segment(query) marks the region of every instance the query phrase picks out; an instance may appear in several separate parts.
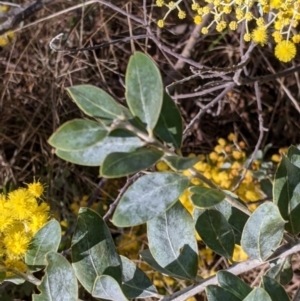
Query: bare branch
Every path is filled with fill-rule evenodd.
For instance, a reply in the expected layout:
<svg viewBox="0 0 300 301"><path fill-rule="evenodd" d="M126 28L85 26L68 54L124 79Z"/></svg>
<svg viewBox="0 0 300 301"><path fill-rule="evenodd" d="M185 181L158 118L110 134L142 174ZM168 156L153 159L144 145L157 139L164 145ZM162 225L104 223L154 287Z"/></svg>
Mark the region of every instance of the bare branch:
<svg viewBox="0 0 300 301"><path fill-rule="evenodd" d="M233 191L234 191L239 187L241 183L244 179L246 175L246 174L254 160L259 149L264 136L264 132L268 130L264 127L264 125L262 113L261 96L259 86L257 81L254 85L255 89L257 106L258 115L259 127L259 137L254 150L248 162L242 175L237 183L232 190Z"/></svg>
<svg viewBox="0 0 300 301"><path fill-rule="evenodd" d="M1 24L0 25L0 35L10 30L12 30L16 28L20 23L34 14L38 11L40 10L46 5L54 2L56 0L38 0L33 3L28 4L22 7L20 6L15 7L9 10L5 15L6 20Z"/></svg>
<svg viewBox="0 0 300 301"><path fill-rule="evenodd" d="M254 259L245 261L231 267L227 271L235 275L239 275L246 272L263 265L277 258L285 258L290 255L291 255L300 251L300 245L298 242L296 245L286 244L280 247L266 262L262 262L258 260ZM217 277L213 276L204 280L200 283L195 285L192 285L184 289L169 296L164 297L161 301L183 301L193 296L202 292L208 285L217 284ZM299 300L299 298L293 301Z"/></svg>

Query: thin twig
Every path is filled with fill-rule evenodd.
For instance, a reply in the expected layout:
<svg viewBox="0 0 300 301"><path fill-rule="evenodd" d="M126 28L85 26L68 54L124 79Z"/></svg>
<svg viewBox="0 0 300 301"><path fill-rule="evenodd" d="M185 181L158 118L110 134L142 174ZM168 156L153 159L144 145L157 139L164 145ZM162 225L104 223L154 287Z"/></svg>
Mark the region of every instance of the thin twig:
<svg viewBox="0 0 300 301"><path fill-rule="evenodd" d="M260 84L266 82L290 75L296 72L299 72L300 70L300 63L299 65L283 70L285 71L277 72L276 74L272 74L268 75L255 77L251 78L241 78L239 81L240 85L245 85L250 84L255 82L259 82Z"/></svg>
<svg viewBox="0 0 300 301"><path fill-rule="evenodd" d="M94 50L109 46L113 44L124 42L122 43L127 42L133 40L144 39L148 37L148 35L143 35L131 36L119 39L113 40L99 44L93 46L77 48L66 48L62 49L54 44L58 41L62 39L63 35L63 33L61 33L56 36L49 42L49 46L53 51L67 54L70 53L74 53Z"/></svg>
<svg viewBox="0 0 300 301"><path fill-rule="evenodd" d="M5 15L6 21L1 24L0 27L0 35L10 30L12 30L17 27L20 23L34 14L38 11L40 10L46 5L50 4L50 2L55 2L52 0L38 0L36 1L28 4L22 7L20 6L15 7L9 10Z"/></svg>
<svg viewBox="0 0 300 301"><path fill-rule="evenodd" d="M203 108L204 109L199 110L198 114L194 117L186 127L183 133L183 140L186 138L188 133L191 128L195 123L206 111L212 107L224 97L228 92L234 88L235 84L233 83L225 85L227 86L219 95Z"/></svg>
<svg viewBox="0 0 300 301"><path fill-rule="evenodd" d="M0 1L0 5L5 5L15 7L22 7L18 4L17 4L5 1Z"/></svg>
<svg viewBox="0 0 300 301"><path fill-rule="evenodd" d="M191 53L200 35L200 31L203 26L204 26L204 22L203 21L200 25L196 25L193 30L181 54L183 57L188 58L191 56ZM180 70L184 67L185 63L183 60L178 59L174 67L175 70ZM206 18L207 20L207 15Z"/></svg>
<svg viewBox="0 0 300 301"><path fill-rule="evenodd" d="M264 127L264 123L262 114L261 95L258 83L256 81L254 85L255 89L256 99L258 115L259 127L259 137L254 150L248 162L242 175L237 183L231 191L235 191L240 185L244 179L250 167L253 162L260 147L264 136L264 132L268 130Z"/></svg>
<svg viewBox="0 0 300 301"><path fill-rule="evenodd" d="M290 255L291 255L300 251L300 245L298 242L296 245L286 244L277 249L275 252L266 262L262 262L258 260L254 259L245 261L231 267L227 271L235 275L239 275L243 273L247 272L267 263L277 258L285 258ZM195 285L192 285L184 289L169 296L164 297L159 301L183 301L202 292L209 285L214 285L218 284L217 276L213 276L204 280L200 283Z"/></svg>

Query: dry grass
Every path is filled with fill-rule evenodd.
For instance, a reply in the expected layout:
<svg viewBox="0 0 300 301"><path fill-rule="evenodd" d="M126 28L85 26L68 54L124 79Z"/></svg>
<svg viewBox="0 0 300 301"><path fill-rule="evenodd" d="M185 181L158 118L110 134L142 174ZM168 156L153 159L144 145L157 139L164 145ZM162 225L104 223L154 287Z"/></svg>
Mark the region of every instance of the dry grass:
<svg viewBox="0 0 300 301"><path fill-rule="evenodd" d="M161 70L165 86L192 75L189 66L161 49L150 39L145 39L112 45L98 50L67 54L53 52L49 47L50 40L61 32L65 33L62 47L74 48L93 45L121 37L144 34L146 29L135 21L100 3L96 3L83 7L78 1L56 1L25 22L23 29L18 31L16 40L0 51L0 106L1 110L0 127L0 189L7 189L30 181L35 177L48 185L47 198L51 200L54 208L60 208L62 215L68 215L68 205L76 195L88 194L99 200L102 190L98 176L98 168L86 168L67 163L56 157L47 143L47 139L63 122L82 115L79 110L66 93L65 88L77 84L93 84L105 90L122 103L124 102L124 75L129 57L136 49L149 53L156 62ZM193 126L184 142L183 148L184 152L206 153L215 145L216 137L226 137L228 133L235 131L245 140L250 150L254 148L259 135L256 100L253 85L244 85L236 87L199 119ZM281 85L277 80L269 81L261 85L261 95L263 110L264 126L269 130L265 134L261 148L271 142L276 150L282 146L299 143L300 124L299 113L290 99L290 95L299 100L300 84L298 74L282 79ZM215 32L205 37L198 36L193 47L190 51L190 58L194 61L210 67L226 67L238 64L240 60L240 42L238 33L222 36ZM161 42L179 55L189 41L194 28L191 15L183 21L179 21L171 14L165 30L158 30L152 22L151 28ZM282 71L286 67L276 61L269 47L257 48L253 52L248 67L249 77L261 76ZM209 102L220 92L216 91L202 96L177 100L182 112L186 124ZM172 95L179 95L193 93L195 88L222 78L204 79L196 78L173 86ZM126 1L111 1L117 6L128 13L143 19L142 1L130 0ZM152 21L161 17L161 11L151 5L153 1L147 1L147 14ZM299 62L299 58L294 61L295 66Z"/></svg>

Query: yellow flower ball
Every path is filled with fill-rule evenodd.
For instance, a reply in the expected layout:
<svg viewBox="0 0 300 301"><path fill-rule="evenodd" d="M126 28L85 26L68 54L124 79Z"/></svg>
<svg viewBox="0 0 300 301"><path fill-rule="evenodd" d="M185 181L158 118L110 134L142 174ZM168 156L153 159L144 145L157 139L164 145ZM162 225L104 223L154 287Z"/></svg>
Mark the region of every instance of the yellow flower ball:
<svg viewBox="0 0 300 301"><path fill-rule="evenodd" d="M273 154L271 158L272 161L276 163L279 163L281 160L281 156L278 154Z"/></svg>
<svg viewBox="0 0 300 301"><path fill-rule="evenodd" d="M0 47L4 47L10 43L14 38L15 37L15 33L11 31L9 31L7 32L2 35L0 35Z"/></svg>
<svg viewBox="0 0 300 301"><path fill-rule="evenodd" d="M224 146L227 144L226 140L222 138L219 138L217 142L218 142L219 145Z"/></svg>
<svg viewBox="0 0 300 301"><path fill-rule="evenodd" d="M216 162L217 161L219 156L218 155L216 152L211 152L209 155L209 159L214 162Z"/></svg>
<svg viewBox="0 0 300 301"><path fill-rule="evenodd" d="M254 42L263 46L267 44L268 40L267 32L267 28L264 26L260 26L253 30L251 37L252 35L252 39Z"/></svg>
<svg viewBox="0 0 300 301"><path fill-rule="evenodd" d="M208 34L208 28L207 27L203 27L201 31L202 34Z"/></svg>
<svg viewBox="0 0 300 301"><path fill-rule="evenodd" d="M198 25L202 23L202 17L199 15L198 15L194 17L194 22L197 26Z"/></svg>
<svg viewBox="0 0 300 301"><path fill-rule="evenodd" d="M43 185L39 182L33 182L33 183L26 185L28 186L27 189L31 195L32 194L35 197L40 197L42 194L44 190L44 189Z"/></svg>
<svg viewBox="0 0 300 301"><path fill-rule="evenodd" d="M230 30L234 30L233 31L237 29L238 27L238 25L236 21L231 21L229 24L229 26Z"/></svg>
<svg viewBox="0 0 300 301"><path fill-rule="evenodd" d="M251 40L251 36L250 33L245 33L243 39L244 37L244 41L249 42Z"/></svg>
<svg viewBox="0 0 300 301"><path fill-rule="evenodd" d="M193 11L197 11L200 7L201 6L197 3L193 3L191 7Z"/></svg>
<svg viewBox="0 0 300 301"><path fill-rule="evenodd" d="M156 4L158 7L162 7L164 5L164 1L162 0L157 0L156 3Z"/></svg>
<svg viewBox="0 0 300 301"><path fill-rule="evenodd" d="M293 42L286 40L285 40L278 43L275 48L275 55L278 59L279 60L285 63L289 62L294 58L295 58L297 52L295 44Z"/></svg>
<svg viewBox="0 0 300 301"><path fill-rule="evenodd" d="M163 161L159 161L156 165L156 169L159 171L165 171L169 170L169 168L167 164Z"/></svg>
<svg viewBox="0 0 300 301"><path fill-rule="evenodd" d="M234 150L232 153L232 157L236 160L238 160L242 158L243 156L242 152Z"/></svg>
<svg viewBox="0 0 300 301"><path fill-rule="evenodd" d="M157 22L157 26L160 28L163 28L165 25L165 21L161 19L162 20L158 20Z"/></svg>
<svg viewBox="0 0 300 301"><path fill-rule="evenodd" d="M227 138L228 140L232 142L237 140L237 138L235 134L234 133L230 133Z"/></svg>
<svg viewBox="0 0 300 301"><path fill-rule="evenodd" d="M219 154L222 153L223 149L224 149L222 145L217 145L216 147L215 145L214 151Z"/></svg>
<svg viewBox="0 0 300 301"><path fill-rule="evenodd" d="M178 12L178 18L180 19L184 19L186 16L186 12L185 12L181 10L181 11Z"/></svg>

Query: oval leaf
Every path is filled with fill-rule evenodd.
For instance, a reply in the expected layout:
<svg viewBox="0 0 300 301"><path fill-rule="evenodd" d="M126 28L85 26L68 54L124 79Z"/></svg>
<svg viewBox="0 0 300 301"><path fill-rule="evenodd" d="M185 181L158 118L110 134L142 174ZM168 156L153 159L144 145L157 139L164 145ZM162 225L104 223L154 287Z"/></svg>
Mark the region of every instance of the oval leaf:
<svg viewBox="0 0 300 301"><path fill-rule="evenodd" d="M105 138L107 134L107 130L100 123L90 120L79 119L75 119L65 123L56 130L51 136L48 141L50 145L58 149L66 151L76 151L85 149L89 147L93 146Z"/></svg>
<svg viewBox="0 0 300 301"><path fill-rule="evenodd" d="M130 260L123 256L121 256L122 266L123 277L122 290L126 297L130 299L131 298L143 298L158 297L157 291L155 287L145 273L141 270Z"/></svg>
<svg viewBox="0 0 300 301"><path fill-rule="evenodd" d="M201 237L204 243L210 248L218 254L227 258L231 258L233 254L235 242L234 237L234 233L232 228L223 215L219 212L215 210L205 210L198 218L196 224L196 229L198 233Z"/></svg>
<svg viewBox="0 0 300 301"><path fill-rule="evenodd" d="M285 226L285 229L291 233L297 235L300 231L300 221L299 217L300 213L300 168L296 166L290 162L289 158L283 156L283 157L278 167L278 169L275 175L274 192L274 202L278 207L283 218L289 221Z"/></svg>
<svg viewBox="0 0 300 301"><path fill-rule="evenodd" d="M105 275L101 275L100 277L99 275L95 281L94 287L92 292L92 296L96 298L100 298L108 300L117 301L115 300L122 301L128 301L128 300L124 295L122 291L118 282L113 278L109 276Z"/></svg>
<svg viewBox="0 0 300 301"><path fill-rule="evenodd" d="M183 192L188 187L189 181L188 177L171 172L160 172L158 173L153 173L145 175L139 179L129 187L122 197L114 213L112 221L117 227L126 227L138 225L144 223L158 215L162 212L166 210L175 203Z"/></svg>
<svg viewBox="0 0 300 301"><path fill-rule="evenodd" d="M195 235L193 218L179 201L165 212L147 222L147 234L150 251L154 258L160 266L169 271L173 274L182 279L193 279L197 276L198 260L198 252L197 241Z"/></svg>
<svg viewBox="0 0 300 301"><path fill-rule="evenodd" d="M114 178L121 177L136 173L140 171L148 168L155 164L164 154L164 152L155 149L151 149L141 148L129 153L121 152L117 152L109 154L104 160L100 170L100 175L107 178Z"/></svg>
<svg viewBox="0 0 300 301"><path fill-rule="evenodd" d="M256 301L260 300L267 301L272 301L272 300L269 295L263 288L257 287L252 290L252 292L242 301Z"/></svg>
<svg viewBox="0 0 300 301"><path fill-rule="evenodd" d="M269 263L271 267L266 274L266 276L273 278L278 281L281 285L286 285L292 280L293 276L293 269L291 263L291 256L288 257L283 259L279 258ZM284 261L284 263L281 262Z"/></svg>
<svg viewBox="0 0 300 301"><path fill-rule="evenodd" d="M243 300L252 290L252 288L244 282L241 279L227 271L222 270L217 272L217 277L219 285L223 288L230 292L241 300Z"/></svg>
<svg viewBox="0 0 300 301"><path fill-rule="evenodd" d="M254 259L258 259L264 261L273 253L280 243L282 239L284 230L284 226L285 222L282 218L280 214L277 206L270 202L266 202L258 207L252 214L249 218L244 228L242 235L241 243L243 250L247 253L250 258Z"/></svg>
<svg viewBox="0 0 300 301"><path fill-rule="evenodd" d="M91 85L79 85L67 88L67 90L70 95L79 108L87 115L90 116L105 119L124 119L126 108L122 108L122 106L115 101L110 95L101 89Z"/></svg>
<svg viewBox="0 0 300 301"><path fill-rule="evenodd" d="M126 92L125 96L129 107L133 115L139 117L139 119L147 125L147 130L151 134L158 120L162 105L163 99L163 86L161 76L158 68L150 57L140 52L136 52L130 59L127 67L125 80L126 86Z"/></svg>
<svg viewBox="0 0 300 301"><path fill-rule="evenodd" d="M170 96L164 91L162 108L160 113L158 121L154 130L155 134L163 141L170 145L174 146L177 151L181 148L182 138L183 126L181 114L176 105Z"/></svg>
<svg viewBox="0 0 300 301"><path fill-rule="evenodd" d="M36 271L42 269L46 265L45 256L50 251L57 252L61 239L61 229L60 225L57 221L53 219L47 223L40 229L39 229L30 242L29 247L25 255L25 262L31 271Z"/></svg>
<svg viewBox="0 0 300 301"><path fill-rule="evenodd" d="M263 276L262 279L262 286L269 295L271 297L272 301L290 301L290 300L287 294L284 289L277 281L272 278L265 276Z"/></svg>
<svg viewBox="0 0 300 301"><path fill-rule="evenodd" d="M194 186L189 188L189 191L194 194L190 197L193 203L196 207L203 208L207 208L212 207L216 205L224 200L226 196L222 191L219 191L215 189L198 186Z"/></svg>
<svg viewBox="0 0 300 301"><path fill-rule="evenodd" d="M190 168L196 164L199 160L199 158L195 157L194 158L175 156L166 156L164 159L165 162L175 171L182 171Z"/></svg>
<svg viewBox="0 0 300 301"><path fill-rule="evenodd" d="M73 270L69 262L61 255L55 252L49 252L46 256L46 260L48 263L42 282L38 287L41 294L33 294L33 301L47 301L51 300L60 301L72 301L77 300L78 296L78 286L76 278Z"/></svg>
<svg viewBox="0 0 300 301"><path fill-rule="evenodd" d="M243 229L249 217L248 215L236 208L230 205L227 201L223 201L215 206L215 209L222 213L229 223L234 231L235 239L235 244L240 244Z"/></svg>
<svg viewBox="0 0 300 301"><path fill-rule="evenodd" d="M141 258L153 269L157 271L162 274L163 274L176 278L181 278L160 266L153 257L149 249L147 249L140 252L140 254Z"/></svg>
<svg viewBox="0 0 300 301"><path fill-rule="evenodd" d="M214 285L208 285L205 290L206 292L207 300L210 301L241 301L241 299L237 297L230 292L221 287Z"/></svg>
<svg viewBox="0 0 300 301"><path fill-rule="evenodd" d="M111 276L119 283L121 283L122 272L121 269L121 261L119 256L116 251L109 229L101 217L95 212L87 208L81 208L79 212L76 228L72 240L72 264L78 279L87 291L91 293L93 289L94 283L97 277L103 274Z"/></svg>
<svg viewBox="0 0 300 301"><path fill-rule="evenodd" d="M55 152L57 156L69 162L81 165L90 166L100 166L103 162L106 156L111 153L116 152L122 149L122 151L127 152L132 151L143 146L145 144L142 141L129 131L121 129L117 129L109 133L111 134L95 145L84 150L80 151L76 151L68 152L57 149Z"/></svg>
<svg viewBox="0 0 300 301"><path fill-rule="evenodd" d="M290 146L288 150L288 154L287 155L290 160L291 163L299 168L300 168L300 149L294 146Z"/></svg>

